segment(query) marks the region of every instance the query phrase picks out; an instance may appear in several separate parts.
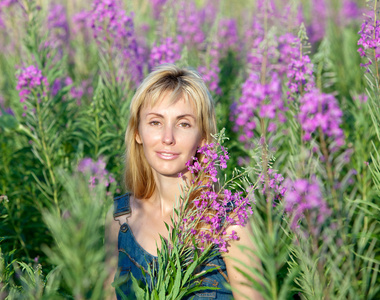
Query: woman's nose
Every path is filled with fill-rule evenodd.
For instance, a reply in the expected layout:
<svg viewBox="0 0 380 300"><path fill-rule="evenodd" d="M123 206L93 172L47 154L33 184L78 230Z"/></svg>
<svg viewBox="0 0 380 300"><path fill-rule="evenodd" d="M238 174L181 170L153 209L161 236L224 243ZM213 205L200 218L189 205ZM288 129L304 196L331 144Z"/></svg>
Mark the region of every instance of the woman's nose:
<svg viewBox="0 0 380 300"><path fill-rule="evenodd" d="M162 140L162 143L167 145L171 145L175 144L174 130L173 130L172 126L165 126L164 128Z"/></svg>

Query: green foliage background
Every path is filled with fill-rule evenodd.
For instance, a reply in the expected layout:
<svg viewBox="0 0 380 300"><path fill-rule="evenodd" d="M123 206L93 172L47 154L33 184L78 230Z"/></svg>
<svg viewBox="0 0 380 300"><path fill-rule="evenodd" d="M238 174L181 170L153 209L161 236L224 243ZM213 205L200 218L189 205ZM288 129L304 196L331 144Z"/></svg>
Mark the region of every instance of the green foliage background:
<svg viewBox="0 0 380 300"><path fill-rule="evenodd" d="M112 195L123 192L122 184L124 139L129 106L134 90L128 82L122 83L110 79L113 58L102 52L93 40L90 44L79 34L70 40L70 48L75 49L74 54L39 47L48 37L44 22L50 1L24 1L25 13L14 12L12 24L7 24L10 31L0 37L2 45L14 45L14 52L0 51L0 92L7 106L13 109L15 116L3 112L0 116L0 260L0 298L15 299L104 299L103 283L108 274L103 246L105 213L110 208ZM314 73L318 88L325 93L334 93L344 114L342 126L346 139L345 149L335 154L329 154L327 162L311 152L313 144L319 145L320 141L316 137L309 146L302 143L299 124L294 117L298 110L297 104L287 112L287 122L270 135L264 131L266 126L255 129L254 147L248 149L241 144L229 118L231 105L241 96L241 87L249 70L239 58L239 53L231 51L219 63L222 95L215 95L217 116L219 129L225 128L229 140L225 142L231 157L227 174L231 175L240 158L248 157L251 169L250 182L257 182L258 174L267 174L268 168L276 170L287 178L309 178L316 175L323 188L323 195L334 210L328 222L314 235L313 224L301 223L299 232L290 229L282 204L272 207L267 205L271 194L255 192L256 207L251 221L256 250L247 249L247 255L259 256L263 268L246 275L267 299L377 299L380 295L379 267L380 163L380 117L379 78L375 69L368 73L360 67L361 59L357 52L357 43L360 24L354 22L342 27L332 18L327 21L327 29L324 38L307 49L314 65ZM22 117L23 110L16 87L16 73L20 66L35 64L47 78L50 86L58 79L68 75L73 79L73 87L88 79L94 93L83 95L80 106L69 94L71 86L64 87L54 96L50 95L36 107L36 114ZM135 28L144 23L151 26L145 37L150 47L159 37L155 27L165 28L168 36L176 30L170 9L165 24L159 24L152 18L149 0L124 1L126 10L135 14ZM118 183L107 187L97 186L95 190L88 188L88 179L76 172L78 162L86 156L95 160L102 158ZM251 11L254 19L256 11L256 0L246 1L222 1L218 16L236 17L241 31L244 26L242 11ZM209 54L207 49L203 52L183 51L180 65L199 66ZM68 16L90 4L71 0L64 3ZM294 5L303 4L305 23L311 16L311 0L293 1ZM355 100L356 96L365 93L369 97L366 103ZM343 1L333 0L333 5L338 11ZM196 5L201 8L207 1L197 0ZM259 139L266 136L265 144L260 146ZM362 8L366 9L364 1L357 1ZM378 1L368 1L370 6L376 5ZM303 31L297 28L291 32L295 34ZM275 1L280 7L283 1ZM210 29L210 40L214 31ZM349 150L349 161L345 160ZM257 285L257 277L262 285Z"/></svg>

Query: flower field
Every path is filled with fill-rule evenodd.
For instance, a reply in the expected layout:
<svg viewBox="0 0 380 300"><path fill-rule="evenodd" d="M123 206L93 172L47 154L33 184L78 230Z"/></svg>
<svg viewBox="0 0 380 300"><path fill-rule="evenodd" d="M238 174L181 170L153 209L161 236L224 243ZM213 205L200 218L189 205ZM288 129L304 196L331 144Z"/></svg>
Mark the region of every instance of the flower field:
<svg viewBox="0 0 380 300"><path fill-rule="evenodd" d="M104 231L105 216L112 204L113 196L123 194L124 138L131 99L139 83L156 66L167 63L193 67L202 75L215 101L218 128L227 138L222 145L228 149L229 162L215 181L233 177L234 194L250 200L252 237L257 249L246 249L246 254L260 258L261 267L244 274L266 299L380 299L380 293L380 225L380 3L376 0L248 0L244 1L214 0L0 0L0 299L106 299L105 283L110 268L105 262Z"/></svg>

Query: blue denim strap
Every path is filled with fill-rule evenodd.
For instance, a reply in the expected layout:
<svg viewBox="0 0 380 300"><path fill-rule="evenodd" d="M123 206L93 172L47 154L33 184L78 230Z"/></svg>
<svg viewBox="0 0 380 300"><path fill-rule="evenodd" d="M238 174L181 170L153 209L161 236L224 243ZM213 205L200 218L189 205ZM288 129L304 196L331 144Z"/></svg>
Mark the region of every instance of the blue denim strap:
<svg viewBox="0 0 380 300"><path fill-rule="evenodd" d="M127 215L131 213L130 202L130 194L128 193L125 194L114 198L114 218L118 217L119 216L127 214Z"/></svg>

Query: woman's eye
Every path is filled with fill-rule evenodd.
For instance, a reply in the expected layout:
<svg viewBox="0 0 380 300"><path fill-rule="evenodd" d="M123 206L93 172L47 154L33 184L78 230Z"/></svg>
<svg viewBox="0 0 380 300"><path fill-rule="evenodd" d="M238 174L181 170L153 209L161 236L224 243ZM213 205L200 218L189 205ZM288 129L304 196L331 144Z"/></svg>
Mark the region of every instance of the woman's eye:
<svg viewBox="0 0 380 300"><path fill-rule="evenodd" d="M184 122L183 122L179 124L181 128L182 127L187 128L191 127L191 124Z"/></svg>
<svg viewBox="0 0 380 300"><path fill-rule="evenodd" d="M160 123L159 121L151 121L149 124L153 126L157 126L161 124Z"/></svg>

